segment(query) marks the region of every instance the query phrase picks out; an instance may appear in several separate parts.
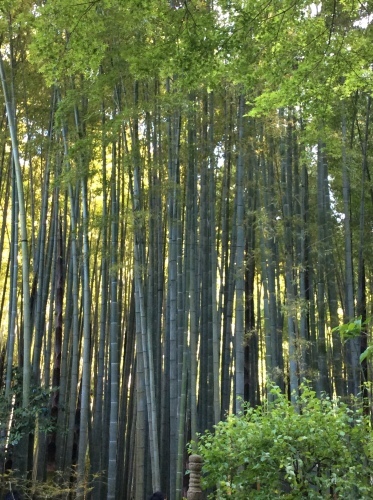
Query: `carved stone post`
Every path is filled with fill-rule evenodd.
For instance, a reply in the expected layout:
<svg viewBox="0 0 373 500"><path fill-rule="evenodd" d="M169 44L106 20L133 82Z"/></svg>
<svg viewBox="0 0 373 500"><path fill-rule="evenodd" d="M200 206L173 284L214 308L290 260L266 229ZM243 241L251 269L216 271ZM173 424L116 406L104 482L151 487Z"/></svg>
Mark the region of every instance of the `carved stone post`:
<svg viewBox="0 0 373 500"><path fill-rule="evenodd" d="M202 458L198 455L191 455L189 458L189 472L190 470L189 488L187 494L187 500L202 500L202 492L200 483L201 477L202 462Z"/></svg>

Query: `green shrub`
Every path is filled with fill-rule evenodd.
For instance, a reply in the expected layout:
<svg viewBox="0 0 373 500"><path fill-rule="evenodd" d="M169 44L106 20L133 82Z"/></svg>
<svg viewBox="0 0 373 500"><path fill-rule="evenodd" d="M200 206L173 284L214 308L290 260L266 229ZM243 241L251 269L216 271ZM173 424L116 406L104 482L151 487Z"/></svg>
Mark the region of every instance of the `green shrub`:
<svg viewBox="0 0 373 500"><path fill-rule="evenodd" d="M13 368L13 375L10 396L6 399L5 392L5 387L0 393L0 458L3 459L1 455L3 451L17 445L24 435L35 430L34 426L36 421L38 422L38 432L52 433L55 429L55 422L50 413L50 401L51 393L57 390L57 388L50 389L31 384L30 398L28 406L26 408L21 405L22 395L22 373L19 368Z"/></svg>
<svg viewBox="0 0 373 500"><path fill-rule="evenodd" d="M271 389L275 399L255 409L246 406L241 414L228 416L227 420L216 425L214 433L207 432L199 438L198 451L203 458L203 487L214 488L215 492L210 498L260 499L287 498L304 498L319 499L324 498L363 499L373 498L373 444L369 419L355 406L351 409L339 400L333 400L324 395L320 400L306 384L301 386L301 395L293 406L276 386Z"/></svg>

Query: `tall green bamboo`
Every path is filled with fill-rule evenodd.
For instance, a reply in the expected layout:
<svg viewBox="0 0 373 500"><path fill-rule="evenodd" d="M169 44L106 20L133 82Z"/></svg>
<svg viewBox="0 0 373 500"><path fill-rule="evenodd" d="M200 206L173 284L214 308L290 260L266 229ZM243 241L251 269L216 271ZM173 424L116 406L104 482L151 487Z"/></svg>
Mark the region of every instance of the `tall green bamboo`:
<svg viewBox="0 0 373 500"><path fill-rule="evenodd" d="M22 291L23 313L23 369L22 392L22 404L23 408L28 408L30 397L31 373L31 316L30 293L30 283L29 285L30 273L27 222L23 183L23 176L20 164L19 155L16 118L16 112L14 101L9 94L5 71L5 68L2 54L0 49L0 76L4 97L8 120L9 131L12 145L12 153L16 183L19 212L20 229L22 260ZM20 466L20 471L24 474L27 468L28 446L28 436L26 431L25 437L22 441L22 456ZM13 81L11 85L13 88Z"/></svg>

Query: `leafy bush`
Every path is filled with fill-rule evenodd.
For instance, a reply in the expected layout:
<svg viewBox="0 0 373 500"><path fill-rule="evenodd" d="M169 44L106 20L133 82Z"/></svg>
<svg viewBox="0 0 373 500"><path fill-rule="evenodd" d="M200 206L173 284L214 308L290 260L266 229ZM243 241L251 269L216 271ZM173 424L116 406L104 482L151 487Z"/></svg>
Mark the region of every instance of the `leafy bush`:
<svg viewBox="0 0 373 500"><path fill-rule="evenodd" d="M29 405L25 408L21 406L22 394L22 373L19 368L14 368L13 371L12 383L10 396L6 399L4 387L0 394L0 457L2 451L10 447L17 445L26 432L34 431L33 427L37 419L39 432L44 432L49 433L55 431L55 420L51 417L49 408L51 395L57 388L52 389L31 385L31 391Z"/></svg>
<svg viewBox="0 0 373 500"><path fill-rule="evenodd" d="M293 406L276 386L271 389L275 400L255 409L246 406L241 414L228 416L227 420L216 425L214 433L207 432L199 438L198 451L203 459L203 486L216 489L210 498L260 499L287 498L300 498L323 499L327 498L364 499L373 498L373 444L369 420L355 404L352 409L342 402L323 396L320 400L307 384L301 386L301 395Z"/></svg>

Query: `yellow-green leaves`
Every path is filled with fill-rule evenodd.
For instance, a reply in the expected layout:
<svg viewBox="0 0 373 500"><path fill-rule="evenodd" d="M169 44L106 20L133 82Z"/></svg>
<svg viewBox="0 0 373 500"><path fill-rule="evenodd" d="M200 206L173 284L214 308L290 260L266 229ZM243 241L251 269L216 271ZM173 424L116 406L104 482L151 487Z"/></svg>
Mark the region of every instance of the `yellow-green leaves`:
<svg viewBox="0 0 373 500"><path fill-rule="evenodd" d="M31 45L31 60L39 65L39 69L50 84L56 84L70 76L81 74L88 78L96 76L107 46L105 37L106 29L105 22L107 18L106 2L97 1L72 3L65 0L58 0L41 5L35 12L35 28L34 39Z"/></svg>
<svg viewBox="0 0 373 500"><path fill-rule="evenodd" d="M373 492L369 477L373 465L372 446L369 420L363 414L362 409L351 409L339 400L334 400L324 395L317 399L315 392L306 384L302 384L301 393L293 406L288 400L286 396L276 387L271 391L275 397L274 403L265 403L257 409L247 407L243 414L236 416L232 415L216 426L214 434L206 432L199 440L199 453L203 456L204 485L210 487L218 485L217 498L234 498L243 500L261 498L277 498L286 494L288 498L300 498L304 496L317 499L325 498L332 494L345 498L370 498Z"/></svg>

